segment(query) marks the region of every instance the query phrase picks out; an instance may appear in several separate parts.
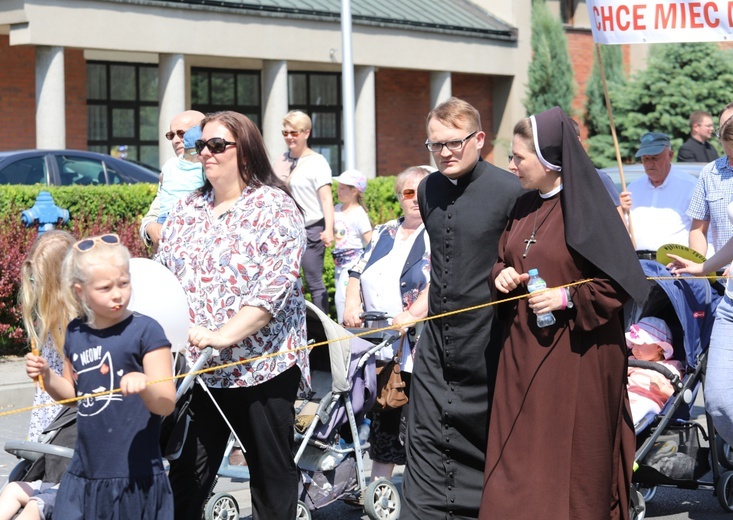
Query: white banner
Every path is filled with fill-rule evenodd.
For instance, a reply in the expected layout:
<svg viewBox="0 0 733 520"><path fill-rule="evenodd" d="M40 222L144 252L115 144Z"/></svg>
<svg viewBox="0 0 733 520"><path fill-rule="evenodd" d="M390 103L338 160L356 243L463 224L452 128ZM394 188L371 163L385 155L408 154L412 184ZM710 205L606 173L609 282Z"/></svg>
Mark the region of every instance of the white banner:
<svg viewBox="0 0 733 520"><path fill-rule="evenodd" d="M692 42L733 40L733 1L671 0L638 0L587 0L591 28L595 43L612 44Z"/></svg>

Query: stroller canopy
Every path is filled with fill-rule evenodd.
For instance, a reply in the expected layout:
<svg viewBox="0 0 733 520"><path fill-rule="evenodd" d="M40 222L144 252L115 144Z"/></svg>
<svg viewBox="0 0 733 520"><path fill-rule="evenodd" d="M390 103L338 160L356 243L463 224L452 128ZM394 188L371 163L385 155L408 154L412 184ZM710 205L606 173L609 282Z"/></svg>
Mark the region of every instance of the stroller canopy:
<svg viewBox="0 0 733 520"><path fill-rule="evenodd" d="M682 328L684 349L687 363L692 368L696 368L698 356L708 347L714 317L714 312L721 297L713 289L709 281L705 279L696 279L685 276L673 279L653 280L663 290L672 306ZM663 265L655 261L647 260L641 260L642 267L646 275L650 277L672 277L670 271ZM653 311L643 313L644 316L653 315Z"/></svg>

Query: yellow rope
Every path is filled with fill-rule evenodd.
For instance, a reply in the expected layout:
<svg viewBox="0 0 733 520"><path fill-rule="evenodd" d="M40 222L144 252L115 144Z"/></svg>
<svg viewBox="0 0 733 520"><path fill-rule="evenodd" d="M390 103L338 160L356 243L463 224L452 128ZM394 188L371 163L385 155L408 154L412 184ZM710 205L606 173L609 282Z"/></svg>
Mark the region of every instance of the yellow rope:
<svg viewBox="0 0 733 520"><path fill-rule="evenodd" d="M248 364L289 353L294 353L307 350L356 337L368 335L395 329L394 325L375 329L371 329L324 341L294 348L262 355L244 360L222 364L192 372L172 376L167 378L147 382L150 385L184 378L190 375L199 375L234 366ZM443 318L466 312L480 309L529 297L529 293L507 298L422 318L417 318L413 321L403 323L399 327L409 327L419 323ZM89 399L121 392L120 388L110 390L49 403L1 412L0 417L31 411L37 408L71 404L85 399ZM587 283L594 279L585 279L548 289L544 291L575 286ZM664 277L647 277L648 280L677 280L682 277L670 276ZM722 278L712 275L705 276L685 276L684 279L701 279Z"/></svg>

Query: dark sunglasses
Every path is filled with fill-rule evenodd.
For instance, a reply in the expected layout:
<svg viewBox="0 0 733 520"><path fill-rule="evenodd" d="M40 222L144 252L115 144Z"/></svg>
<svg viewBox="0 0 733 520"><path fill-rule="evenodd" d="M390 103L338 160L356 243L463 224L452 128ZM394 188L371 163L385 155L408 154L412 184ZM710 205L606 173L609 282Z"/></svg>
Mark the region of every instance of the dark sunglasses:
<svg viewBox="0 0 733 520"><path fill-rule="evenodd" d="M98 243L101 243L109 245L120 245L120 240L118 234L106 234L99 236L92 237L77 242L74 246L79 252L87 252L94 248Z"/></svg>
<svg viewBox="0 0 733 520"><path fill-rule="evenodd" d="M302 132L300 131L292 131L282 130L282 134L285 138L286 137L289 135L292 137L296 137Z"/></svg>
<svg viewBox="0 0 733 520"><path fill-rule="evenodd" d="M183 139L184 136L186 132L185 130L177 130L176 132L170 131L165 134L166 139L170 141L171 140L177 135L179 138Z"/></svg>
<svg viewBox="0 0 733 520"><path fill-rule="evenodd" d="M414 189L406 189L402 190L402 195L403 199L413 199L416 195L416 190Z"/></svg>
<svg viewBox="0 0 733 520"><path fill-rule="evenodd" d="M198 154L200 154L203 152L204 148L208 148L212 154L218 154L224 152L229 144L234 146L237 144L235 142L227 141L223 138L216 137L208 140L209 141L199 140L195 141L195 149Z"/></svg>

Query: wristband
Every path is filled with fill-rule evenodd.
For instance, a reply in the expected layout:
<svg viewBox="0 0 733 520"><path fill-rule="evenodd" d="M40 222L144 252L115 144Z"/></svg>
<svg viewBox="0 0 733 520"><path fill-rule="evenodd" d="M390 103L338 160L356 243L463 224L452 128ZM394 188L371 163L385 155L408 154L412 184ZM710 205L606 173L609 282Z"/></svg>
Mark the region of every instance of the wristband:
<svg viewBox="0 0 733 520"><path fill-rule="evenodd" d="M573 308L574 304L571 297L569 288L565 288L564 291L566 294L566 300L567 308Z"/></svg>
<svg viewBox="0 0 733 520"><path fill-rule="evenodd" d="M566 289L562 288L564 289L561 289L561 310L562 310L566 309L567 305L568 298L567 296Z"/></svg>

